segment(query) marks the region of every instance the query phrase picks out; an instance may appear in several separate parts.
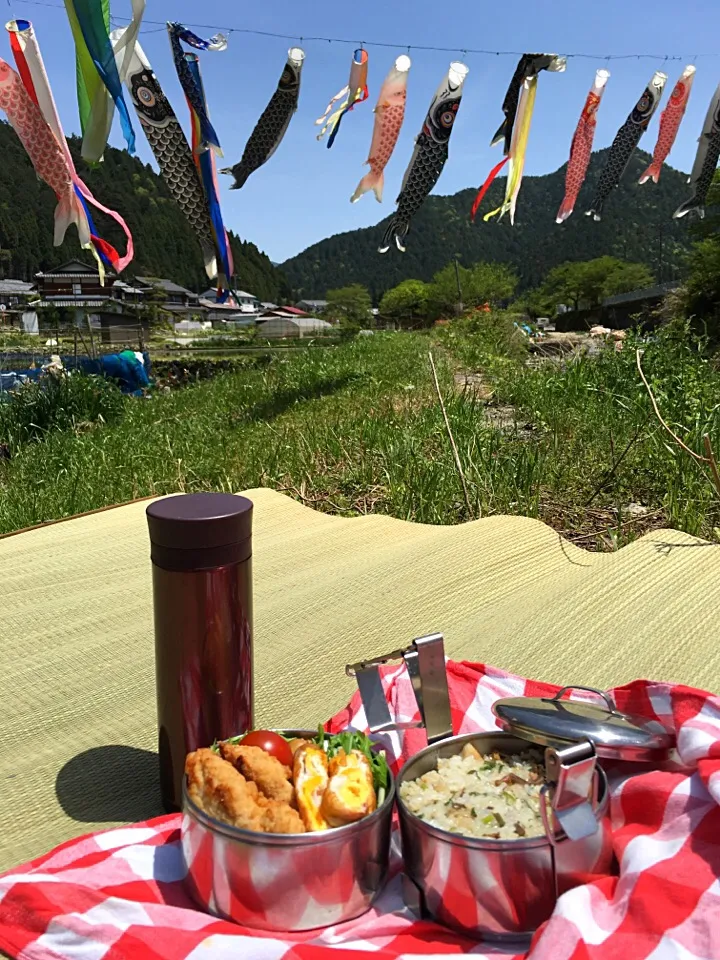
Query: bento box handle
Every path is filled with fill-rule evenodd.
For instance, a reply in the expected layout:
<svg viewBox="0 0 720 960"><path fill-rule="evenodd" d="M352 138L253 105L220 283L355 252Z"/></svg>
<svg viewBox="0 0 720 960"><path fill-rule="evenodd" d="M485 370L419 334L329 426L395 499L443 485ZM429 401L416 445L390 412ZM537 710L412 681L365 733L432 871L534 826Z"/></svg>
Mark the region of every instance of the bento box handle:
<svg viewBox="0 0 720 960"><path fill-rule="evenodd" d="M541 790L540 810L546 834L553 846L565 840L580 840L593 834L599 829L595 810L596 800L596 753L594 744L588 740L561 748L547 747L545 753L546 781ZM555 819L562 830L562 834L557 834L548 809L548 798Z"/></svg>
<svg viewBox="0 0 720 960"><path fill-rule="evenodd" d="M430 745L453 734L445 660L444 641L442 634L431 634L416 639L406 648L395 650L387 654L346 666L346 675L356 677L369 731L375 733L425 727ZM380 665L399 659L405 660L421 719L417 721L397 722L392 719L382 685L379 669Z"/></svg>
<svg viewBox="0 0 720 960"><path fill-rule="evenodd" d="M574 690L579 690L595 694L603 700L609 712L615 715L619 715L611 698L607 693L593 687L577 685L574 684L562 687L552 698L549 698L551 702L559 701L566 692Z"/></svg>

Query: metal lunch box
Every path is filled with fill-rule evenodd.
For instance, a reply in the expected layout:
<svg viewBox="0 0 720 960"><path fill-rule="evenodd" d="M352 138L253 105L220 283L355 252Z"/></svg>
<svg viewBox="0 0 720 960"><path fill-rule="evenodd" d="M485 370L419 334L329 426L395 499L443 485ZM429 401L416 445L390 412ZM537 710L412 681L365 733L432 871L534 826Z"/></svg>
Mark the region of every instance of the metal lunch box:
<svg viewBox="0 0 720 960"><path fill-rule="evenodd" d="M385 884L388 871L395 785L391 773L389 788L381 807L363 820L327 831L301 834L265 834L234 827L210 817L190 800L183 782L182 849L187 871L186 883L194 899L207 912L249 927L276 932L297 932L336 924L358 917L369 909ZM318 731L288 730L282 732L290 736L314 738Z"/></svg>
<svg viewBox="0 0 720 960"><path fill-rule="evenodd" d="M407 761L397 777L398 805L404 864L403 890L406 902L416 913L475 937L502 941L528 938L552 914L557 899L563 892L614 871L607 775L597 759L656 762L666 759L675 741L660 724L619 713L607 694L587 687L565 687L552 698L519 697L497 700L492 708L502 730L452 736L442 636L436 635L415 641L408 649L347 668L357 679L371 731L393 729L386 703L380 704L378 664L402 657L407 663L423 723L400 723L399 728L426 726L429 745ZM435 827L410 812L400 797L400 785L437 767L437 759L457 754L470 742L481 752L517 753L531 743L545 745L546 783L540 808L546 835L532 838L502 839L468 837ZM602 698L602 706L586 700L563 699L567 691L586 690ZM430 661L429 684L422 666ZM443 677L439 677L439 662L443 664Z"/></svg>

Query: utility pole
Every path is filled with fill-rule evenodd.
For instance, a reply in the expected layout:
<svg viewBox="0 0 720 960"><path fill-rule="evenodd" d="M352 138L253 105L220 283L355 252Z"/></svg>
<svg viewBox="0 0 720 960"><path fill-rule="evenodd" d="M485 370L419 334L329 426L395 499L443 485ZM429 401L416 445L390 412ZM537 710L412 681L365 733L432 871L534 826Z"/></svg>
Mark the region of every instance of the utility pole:
<svg viewBox="0 0 720 960"><path fill-rule="evenodd" d="M456 308L456 314L461 315L464 309L463 299L459 273L458 256L455 254L454 261L458 298L458 302Z"/></svg>
<svg viewBox="0 0 720 960"><path fill-rule="evenodd" d="M659 253L658 276L658 284L663 284L664 264L663 258L664 252L664 224L661 220L658 225L659 231Z"/></svg>

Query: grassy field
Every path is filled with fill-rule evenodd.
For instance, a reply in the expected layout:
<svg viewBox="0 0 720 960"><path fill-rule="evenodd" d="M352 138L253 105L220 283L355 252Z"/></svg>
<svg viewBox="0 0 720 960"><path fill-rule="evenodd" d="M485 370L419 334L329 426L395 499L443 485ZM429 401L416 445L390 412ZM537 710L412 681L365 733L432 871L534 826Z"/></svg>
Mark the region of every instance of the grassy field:
<svg viewBox="0 0 720 960"><path fill-rule="evenodd" d="M445 330L438 339L422 334L380 334L340 346L281 357L183 389L138 400L106 396L106 385L90 384L90 393L60 417L32 408L38 397L28 397L21 415L0 410L0 439L7 459L0 460L0 532L147 495L206 489L234 491L263 484L283 491L318 509L349 515L377 511L424 523L454 523L496 512L537 516L589 549L614 549L650 527L669 525L709 537L720 522L718 500L703 468L675 446L657 422L635 367L634 345L629 342L623 352L530 370L522 364L522 353L469 330ZM705 431L720 448L720 376L688 338L666 335L645 347L644 364L664 415L692 448L701 451ZM466 480L468 507L427 361L432 346L442 391ZM469 387L462 386L460 372L478 372Z"/></svg>

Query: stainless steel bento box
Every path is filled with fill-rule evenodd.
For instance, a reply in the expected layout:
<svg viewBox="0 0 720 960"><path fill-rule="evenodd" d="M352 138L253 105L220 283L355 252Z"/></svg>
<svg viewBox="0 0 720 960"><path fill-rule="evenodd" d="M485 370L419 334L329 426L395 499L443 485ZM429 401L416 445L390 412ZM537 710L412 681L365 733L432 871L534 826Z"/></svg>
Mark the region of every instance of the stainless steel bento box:
<svg viewBox="0 0 720 960"><path fill-rule="evenodd" d="M505 840L481 839L459 835L435 827L411 813L397 793L406 879L405 894L417 911L465 933L490 939L515 939L529 936L550 917L558 896L567 890L610 872L613 861L609 822L607 817L608 791L606 775L601 767L596 767L593 809L598 828L586 837L571 841L559 831L551 840L549 836ZM497 752L506 755L528 749L528 742L506 733L495 732L456 736L426 748L409 760L398 775L397 787L436 768L438 759L459 754L466 743L470 743L482 754Z"/></svg>
<svg viewBox="0 0 720 960"><path fill-rule="evenodd" d="M390 783L382 805L363 820L327 831L301 834L265 834L234 827L212 818L194 804L183 786L182 848L187 870L187 883L192 896L205 911L250 927L277 932L297 932L340 923L357 917L369 909L385 884L389 862L391 826L396 786L390 773ZM285 730L286 735L309 738L316 736L318 730Z"/></svg>
<svg viewBox="0 0 720 960"><path fill-rule="evenodd" d="M566 891L615 870L611 839L608 780L600 760L661 763L668 757L675 740L659 723L620 712L607 693L584 686L564 687L553 697L512 697L495 701L491 707L502 730L453 735L442 635L436 634L414 640L407 648L347 666L347 673L356 677L370 732L425 726L429 746L407 760L396 780L404 866L404 892L407 904L418 913L474 937L501 940L527 938L551 916L558 897ZM542 836L505 839L471 837L437 827L411 813L401 796L401 785L437 768L438 759L456 755L470 742L482 756L496 751L505 756L527 750L531 744L545 746L545 783L541 790L539 811L545 832ZM396 723L390 716L378 667L397 658L405 661L421 720ZM578 699L565 695L580 690L586 695Z"/></svg>

